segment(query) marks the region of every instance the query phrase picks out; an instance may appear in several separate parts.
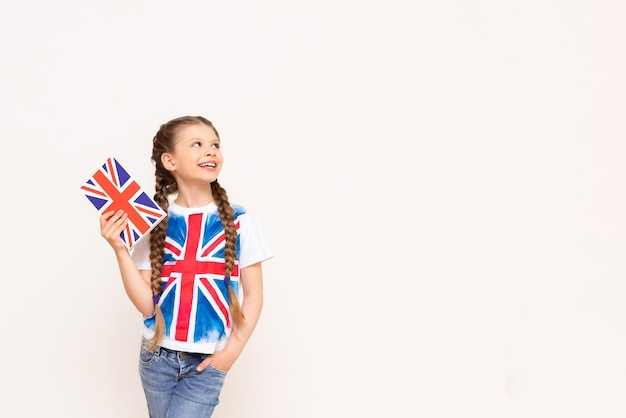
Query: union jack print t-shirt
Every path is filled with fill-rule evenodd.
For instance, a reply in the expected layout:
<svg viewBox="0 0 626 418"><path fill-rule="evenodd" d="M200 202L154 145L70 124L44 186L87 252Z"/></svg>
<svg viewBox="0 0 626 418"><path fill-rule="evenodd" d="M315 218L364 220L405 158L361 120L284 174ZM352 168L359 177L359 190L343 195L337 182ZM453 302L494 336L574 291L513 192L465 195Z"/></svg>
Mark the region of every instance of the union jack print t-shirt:
<svg viewBox="0 0 626 418"><path fill-rule="evenodd" d="M162 292L159 302L165 321L165 334L159 345L169 349L210 354L223 349L232 330L232 320L229 309L228 292L224 278L225 266L224 261L225 235L216 205L212 203L202 208L186 208L171 202L168 212L169 217L162 271ZM236 294L241 297L239 274L241 269L273 257L272 253L255 218L241 206L233 206L235 213L234 218L237 231L236 262L230 280ZM132 256L138 270L151 270L149 237L145 237L135 245ZM154 335L155 315L144 319L144 337L150 338Z"/></svg>

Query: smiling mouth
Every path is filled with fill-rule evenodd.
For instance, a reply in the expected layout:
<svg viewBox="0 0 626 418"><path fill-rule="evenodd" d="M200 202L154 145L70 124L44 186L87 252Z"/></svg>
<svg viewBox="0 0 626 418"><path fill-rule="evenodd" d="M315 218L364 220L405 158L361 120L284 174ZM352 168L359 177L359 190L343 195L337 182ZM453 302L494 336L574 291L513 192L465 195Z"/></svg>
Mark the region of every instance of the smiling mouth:
<svg viewBox="0 0 626 418"><path fill-rule="evenodd" d="M215 168L216 166L216 164L214 163L204 163L199 165L202 167L210 167Z"/></svg>

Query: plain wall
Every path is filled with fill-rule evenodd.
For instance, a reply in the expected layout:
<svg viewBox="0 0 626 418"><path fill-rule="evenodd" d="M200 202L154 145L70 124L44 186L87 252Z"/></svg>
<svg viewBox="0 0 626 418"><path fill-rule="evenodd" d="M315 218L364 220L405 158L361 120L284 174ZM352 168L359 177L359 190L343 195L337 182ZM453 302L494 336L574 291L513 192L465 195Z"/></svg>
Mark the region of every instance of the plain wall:
<svg viewBox="0 0 626 418"><path fill-rule="evenodd" d="M151 139L161 123L183 114L200 114L212 120L221 134L226 161L220 179L234 202L248 207L258 218L276 257L264 265L265 307L253 337L229 375L215 417L297 418L396 417L479 417L483 418L624 417L626 328L624 154L625 7L617 1L486 0L402 1L105 1L3 2L0 8L0 90L2 154L2 258L5 269L1 316L0 415L14 417L141 417L147 414L136 368L142 319L125 296L112 251L99 235L97 214L78 189L108 156L116 156L147 189L152 190Z"/></svg>

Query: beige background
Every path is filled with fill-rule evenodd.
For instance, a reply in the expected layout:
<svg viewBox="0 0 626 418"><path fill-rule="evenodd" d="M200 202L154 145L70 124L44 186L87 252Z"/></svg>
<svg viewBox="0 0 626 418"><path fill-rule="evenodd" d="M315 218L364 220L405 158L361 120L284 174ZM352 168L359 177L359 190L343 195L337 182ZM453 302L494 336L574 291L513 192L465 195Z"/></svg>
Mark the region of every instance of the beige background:
<svg viewBox="0 0 626 418"><path fill-rule="evenodd" d="M215 418L479 417L488 418L625 417L626 329L624 154L625 7L616 1L545 1L484 0L404 1L121 1L4 2L0 7L0 87L3 201L1 230L5 271L1 315L0 415L14 417L141 417L147 413L136 369L141 322L123 291L111 250L99 236L96 214L78 188L107 156L115 155L147 188L151 188L150 142L160 123L181 114L202 114L213 121L222 135L226 164L221 178L233 201L247 206L258 217L277 257L265 264L266 304L258 329L228 379Z"/></svg>

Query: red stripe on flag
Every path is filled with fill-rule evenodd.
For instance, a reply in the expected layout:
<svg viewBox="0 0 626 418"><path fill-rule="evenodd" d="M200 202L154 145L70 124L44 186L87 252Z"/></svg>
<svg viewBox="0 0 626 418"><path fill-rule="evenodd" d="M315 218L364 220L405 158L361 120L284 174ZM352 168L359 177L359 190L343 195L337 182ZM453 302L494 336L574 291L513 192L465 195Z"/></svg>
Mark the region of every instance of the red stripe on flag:
<svg viewBox="0 0 626 418"><path fill-rule="evenodd" d="M228 307L223 304L219 298L218 294L205 277L200 280L205 286L205 287L209 292L217 305L220 311L226 319L226 324L227 328L230 328L230 318L229 311Z"/></svg>
<svg viewBox="0 0 626 418"><path fill-rule="evenodd" d="M108 196L104 193L100 191L83 185L81 188L82 189L89 192L105 197L107 197Z"/></svg>
<svg viewBox="0 0 626 418"><path fill-rule="evenodd" d="M153 216L160 219L161 213L150 210L140 207L136 207L137 210L147 214Z"/></svg>
<svg viewBox="0 0 626 418"><path fill-rule="evenodd" d="M205 257L209 254L220 244L225 241L225 234L222 234L221 236L210 245L203 251L202 256ZM235 224L235 229L238 230L240 225L239 221L238 220Z"/></svg>
<svg viewBox="0 0 626 418"><path fill-rule="evenodd" d="M108 158L107 161L108 169L114 184L119 187L119 186L117 183L117 176L114 171L113 160L112 158Z"/></svg>

